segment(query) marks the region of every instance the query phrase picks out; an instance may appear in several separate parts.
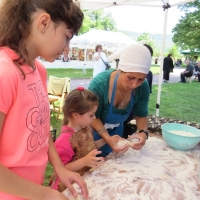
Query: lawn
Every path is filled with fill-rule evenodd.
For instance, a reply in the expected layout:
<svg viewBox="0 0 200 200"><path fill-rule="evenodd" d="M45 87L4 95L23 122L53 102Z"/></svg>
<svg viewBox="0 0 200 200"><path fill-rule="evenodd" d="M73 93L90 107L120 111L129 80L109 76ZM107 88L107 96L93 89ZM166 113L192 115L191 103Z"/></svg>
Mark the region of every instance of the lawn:
<svg viewBox="0 0 200 200"><path fill-rule="evenodd" d="M67 69L63 68L47 68L47 71L48 77L51 75L59 77L63 77L76 78L92 78L93 70L94 69L88 68L90 69L86 69L86 74L84 74L82 69L78 69L68 68ZM158 65L152 65L151 68L152 73L155 74L159 74L160 68Z"/></svg>
<svg viewBox="0 0 200 200"><path fill-rule="evenodd" d="M162 86L161 99L160 108L160 112L159 116L164 117L168 117L174 119L185 121L194 122L200 123L199 101L200 87L200 83L194 80L191 84L189 83L184 84L180 83L164 84ZM151 115L155 115L156 111L157 94L158 90L158 85L153 85L152 90L152 94L150 95L149 108L149 114ZM57 120L55 115L51 113L51 125L55 128L57 129L57 137L60 133L60 130L62 126L62 118L63 116L61 114L61 119ZM45 180L44 185L47 185L51 176L52 172L52 168L50 164L49 164L46 171L45 176ZM154 69L156 70L156 66Z"/></svg>
<svg viewBox="0 0 200 200"><path fill-rule="evenodd" d="M159 115L163 117L167 117L180 120L194 122L200 123L200 113L198 108L199 102L200 87L200 83L196 81L191 82L193 83L187 83L185 84L181 83L163 84L162 87L161 95L160 108L160 113ZM156 111L157 94L158 90L158 85L153 85L152 92L150 96L149 107L149 114L151 114L155 115Z"/></svg>

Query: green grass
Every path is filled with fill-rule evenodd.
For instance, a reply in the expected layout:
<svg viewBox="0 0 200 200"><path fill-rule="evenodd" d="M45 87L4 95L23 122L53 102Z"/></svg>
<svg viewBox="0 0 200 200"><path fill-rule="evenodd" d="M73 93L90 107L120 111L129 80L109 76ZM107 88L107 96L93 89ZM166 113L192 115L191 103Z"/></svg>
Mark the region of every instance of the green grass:
<svg viewBox="0 0 200 200"><path fill-rule="evenodd" d="M185 83L187 84L180 83L166 84L162 84L161 96L160 107L160 111L159 116L163 117L167 117L175 119L193 122L200 122L199 101L200 87L200 83L196 81L191 82L193 83ZM157 100L158 85L153 85L152 92L150 96L149 107L149 114L151 114L155 115L156 111L156 108L155 108Z"/></svg>
<svg viewBox="0 0 200 200"><path fill-rule="evenodd" d="M84 74L82 69L78 69L68 68L67 69L61 68L47 68L47 71L48 77L51 75L62 78L62 77L77 78L92 78L93 74L93 69L89 68L90 69L86 69L86 74ZM160 66L156 65L152 65L151 68L152 73L155 74L159 74L160 70Z"/></svg>
<svg viewBox="0 0 200 200"><path fill-rule="evenodd" d="M160 66L158 65L151 65L151 68L150 69L153 74L159 74L160 72Z"/></svg>
<svg viewBox="0 0 200 200"><path fill-rule="evenodd" d="M83 73L82 69L74 69L70 68L66 69L62 68L53 68L49 69L48 67L47 71L48 77L51 75L62 78L62 77L77 78L92 78L93 69L86 69L86 74Z"/></svg>

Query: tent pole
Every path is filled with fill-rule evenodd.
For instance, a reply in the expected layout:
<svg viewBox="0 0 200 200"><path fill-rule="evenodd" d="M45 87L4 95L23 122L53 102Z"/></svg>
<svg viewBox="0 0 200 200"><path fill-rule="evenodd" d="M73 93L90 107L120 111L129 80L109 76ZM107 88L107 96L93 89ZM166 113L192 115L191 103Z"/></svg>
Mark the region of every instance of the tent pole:
<svg viewBox="0 0 200 200"><path fill-rule="evenodd" d="M86 58L87 54L86 53L87 49L87 45L88 44L84 43L84 63L82 71L82 74L85 75L86 73Z"/></svg>
<svg viewBox="0 0 200 200"><path fill-rule="evenodd" d="M164 58L165 42L166 34L167 22L168 12L168 8L172 7L168 4L169 0L166 0L166 4L163 6L165 13L164 19L163 34L162 41L161 54L160 71L159 77L158 92L157 98L156 109L156 116L159 116L160 103L161 93L162 81L163 75L162 77L163 73L163 62Z"/></svg>

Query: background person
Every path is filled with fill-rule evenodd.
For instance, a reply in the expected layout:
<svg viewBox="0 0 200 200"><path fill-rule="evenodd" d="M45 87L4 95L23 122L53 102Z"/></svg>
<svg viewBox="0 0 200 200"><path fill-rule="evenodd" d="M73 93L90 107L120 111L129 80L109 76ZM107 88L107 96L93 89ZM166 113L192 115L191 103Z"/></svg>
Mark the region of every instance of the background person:
<svg viewBox="0 0 200 200"><path fill-rule="evenodd" d="M173 54L168 54L168 56L164 58L163 67L163 79L165 83L168 83L169 79L169 75L171 70L173 70L174 67L172 57L171 59L172 55Z"/></svg>
<svg viewBox="0 0 200 200"><path fill-rule="evenodd" d="M149 86L146 80L146 77L149 71L151 64L151 55L152 49L150 46L141 44L129 44L121 50L116 52L110 56L110 60L119 59L119 65L118 70L113 71L109 70L97 75L90 83L88 89L94 92L98 97L99 105L96 113L96 117L91 124L91 125L94 130L94 136L95 140L102 138L108 143L101 148L102 154L104 156L108 155L112 151L123 153L129 148L128 144L123 147L117 147L116 144L120 139L110 137L117 134L122 138L123 130L123 122L127 119L130 114L131 110L134 110L137 126L140 133L133 136L140 141L132 146L133 149L141 149L145 144L147 137L147 118L148 110L149 90Z"/></svg>
<svg viewBox="0 0 200 200"><path fill-rule="evenodd" d="M182 72L181 73L180 75L181 81L179 82L186 83L186 81L185 77L190 77L194 74L193 73L194 70L190 60L188 59L185 61L186 65L186 70Z"/></svg>
<svg viewBox="0 0 200 200"><path fill-rule="evenodd" d="M195 74L198 78L199 83L200 81L200 61L198 61L196 71L195 69Z"/></svg>
<svg viewBox="0 0 200 200"><path fill-rule="evenodd" d="M93 78L98 74L106 70L106 67L105 64L103 63L108 61L107 58L106 54L103 52L102 51L102 45L98 44L97 46L96 44L95 50L94 57L93 55L94 61L93 76Z"/></svg>
<svg viewBox="0 0 200 200"><path fill-rule="evenodd" d="M63 54L61 58L61 61L64 62L69 62L69 58L70 60L69 55L69 50L65 50L64 49Z"/></svg>
<svg viewBox="0 0 200 200"><path fill-rule="evenodd" d="M82 24L83 18L83 12L70 0L62 1L42 0L44 1L34 0L30 1L24 0L2 0L0 8L0 200L21 200L25 199L36 200L42 199L43 200L66 200L67 198L59 192L48 187L42 186L45 171L48 160L52 163L58 176L61 180L70 190L75 196L75 191L71 184L72 182L76 182L80 185L85 197L89 196L88 195L86 184L78 174L65 169L55 149L50 132L50 114L48 97L46 83L47 76L45 68L36 58L39 56L52 63L64 49L68 49L70 40L75 33L76 35Z"/></svg>

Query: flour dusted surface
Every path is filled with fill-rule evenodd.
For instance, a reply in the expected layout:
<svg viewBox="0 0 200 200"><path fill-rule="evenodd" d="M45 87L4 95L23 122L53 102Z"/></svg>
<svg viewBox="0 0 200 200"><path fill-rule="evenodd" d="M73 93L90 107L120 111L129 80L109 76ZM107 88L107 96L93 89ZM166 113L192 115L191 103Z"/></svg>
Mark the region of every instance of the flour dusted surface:
<svg viewBox="0 0 200 200"><path fill-rule="evenodd" d="M131 148L123 155L121 155L114 153L109 154L106 158L105 164L101 168L88 172L83 176L88 186L90 196L88 200L196 200L200 199L200 189L197 184L198 176L198 154L200 153L199 146L190 151L184 152L172 149L162 140L151 136L147 141L145 146L139 151L132 150ZM69 199L73 199L69 191L65 190L64 193ZM74 186L80 194L80 190L76 184Z"/></svg>

